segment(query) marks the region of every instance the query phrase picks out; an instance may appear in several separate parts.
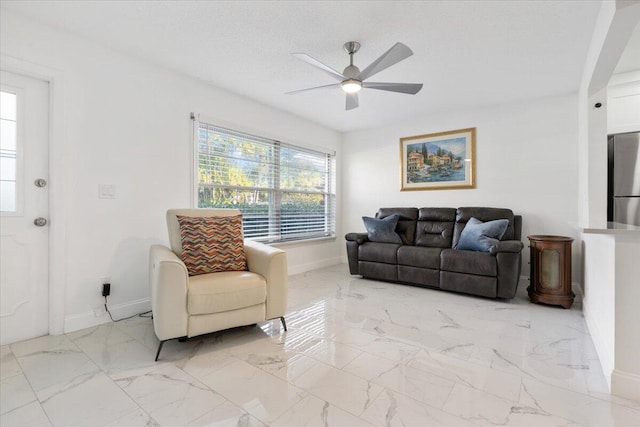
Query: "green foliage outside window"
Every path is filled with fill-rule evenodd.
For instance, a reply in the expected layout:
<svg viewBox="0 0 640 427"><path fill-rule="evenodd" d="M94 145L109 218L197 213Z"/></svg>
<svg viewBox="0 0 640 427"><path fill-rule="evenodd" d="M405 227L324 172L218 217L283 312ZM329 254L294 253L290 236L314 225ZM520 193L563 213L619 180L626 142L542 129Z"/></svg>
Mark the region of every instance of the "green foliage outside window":
<svg viewBox="0 0 640 427"><path fill-rule="evenodd" d="M202 208L235 208L242 211L245 222L245 235L248 235L247 224L253 227L250 232L258 236L295 234L296 236L317 234L332 235L335 231L334 221L335 211L335 191L332 184L335 176L333 156L296 147L236 132L201 124L199 129L198 148L198 206Z"/></svg>

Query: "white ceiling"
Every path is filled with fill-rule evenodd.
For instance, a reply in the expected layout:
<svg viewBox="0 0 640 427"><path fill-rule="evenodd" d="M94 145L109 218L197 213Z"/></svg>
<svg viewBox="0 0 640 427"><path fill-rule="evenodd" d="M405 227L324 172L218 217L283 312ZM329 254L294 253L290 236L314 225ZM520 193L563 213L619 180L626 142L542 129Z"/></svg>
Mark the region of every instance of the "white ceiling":
<svg viewBox="0 0 640 427"><path fill-rule="evenodd" d="M640 70L640 24L637 24L614 71L614 74Z"/></svg>
<svg viewBox="0 0 640 427"><path fill-rule="evenodd" d="M376 1L299 1L210 2L202 1L3 1L2 7L96 40L120 50L340 131L346 131L373 127L412 117L428 118L435 111L481 106L568 93L577 91L600 2L593 1ZM365 89L360 94L360 109L345 111L344 94L339 90L316 91L295 95L283 95L287 91L336 82L326 74L292 57L292 52L304 52L340 71L348 64L348 57L342 49L343 42L356 40L363 45L353 61L362 69L399 40L413 49L415 55L373 77L368 81L425 83L422 91L415 96Z"/></svg>

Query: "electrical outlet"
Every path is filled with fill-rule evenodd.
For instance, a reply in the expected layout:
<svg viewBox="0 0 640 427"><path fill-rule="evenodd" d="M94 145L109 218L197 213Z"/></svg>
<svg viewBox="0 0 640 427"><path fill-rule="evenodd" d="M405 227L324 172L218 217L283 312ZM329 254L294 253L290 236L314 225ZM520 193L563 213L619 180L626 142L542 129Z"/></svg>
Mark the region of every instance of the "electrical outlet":
<svg viewBox="0 0 640 427"><path fill-rule="evenodd" d="M104 283L102 289L102 296L105 297L109 296L110 295L111 285L110 283Z"/></svg>
<svg viewBox="0 0 640 427"><path fill-rule="evenodd" d="M97 306L99 307L94 308L94 313L95 317L100 317L106 314L106 311L103 305Z"/></svg>
<svg viewBox="0 0 640 427"><path fill-rule="evenodd" d="M108 276L98 277L99 289L101 294L104 288L104 284L110 283L110 277Z"/></svg>

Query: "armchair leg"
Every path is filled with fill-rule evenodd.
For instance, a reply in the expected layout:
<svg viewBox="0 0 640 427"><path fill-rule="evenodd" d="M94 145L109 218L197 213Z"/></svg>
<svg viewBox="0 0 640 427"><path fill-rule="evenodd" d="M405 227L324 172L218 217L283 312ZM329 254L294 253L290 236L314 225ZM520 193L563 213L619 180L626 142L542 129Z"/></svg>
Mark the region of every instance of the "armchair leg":
<svg viewBox="0 0 640 427"><path fill-rule="evenodd" d="M287 328L284 316L281 316L280 319L284 329L284 331L287 331Z"/></svg>
<svg viewBox="0 0 640 427"><path fill-rule="evenodd" d="M159 355L164 344L164 343L169 340L162 340L159 345L155 359L156 363L158 361ZM181 342L186 342L188 338L187 336L183 336L183 337L178 338L178 341Z"/></svg>
<svg viewBox="0 0 640 427"><path fill-rule="evenodd" d="M157 363L159 355L163 346L163 344L168 340L161 340L156 355L155 360Z"/></svg>

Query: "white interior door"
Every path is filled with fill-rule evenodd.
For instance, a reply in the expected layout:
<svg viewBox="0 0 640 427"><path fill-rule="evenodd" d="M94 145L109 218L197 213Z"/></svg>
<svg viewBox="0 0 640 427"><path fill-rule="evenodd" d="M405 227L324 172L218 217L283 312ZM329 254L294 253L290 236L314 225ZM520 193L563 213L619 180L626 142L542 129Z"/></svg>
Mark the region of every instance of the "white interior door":
<svg viewBox="0 0 640 427"><path fill-rule="evenodd" d="M0 346L14 342L48 334L49 330L48 289L48 209L49 205L48 174L49 88L46 82L2 71L0 77L0 238Z"/></svg>

